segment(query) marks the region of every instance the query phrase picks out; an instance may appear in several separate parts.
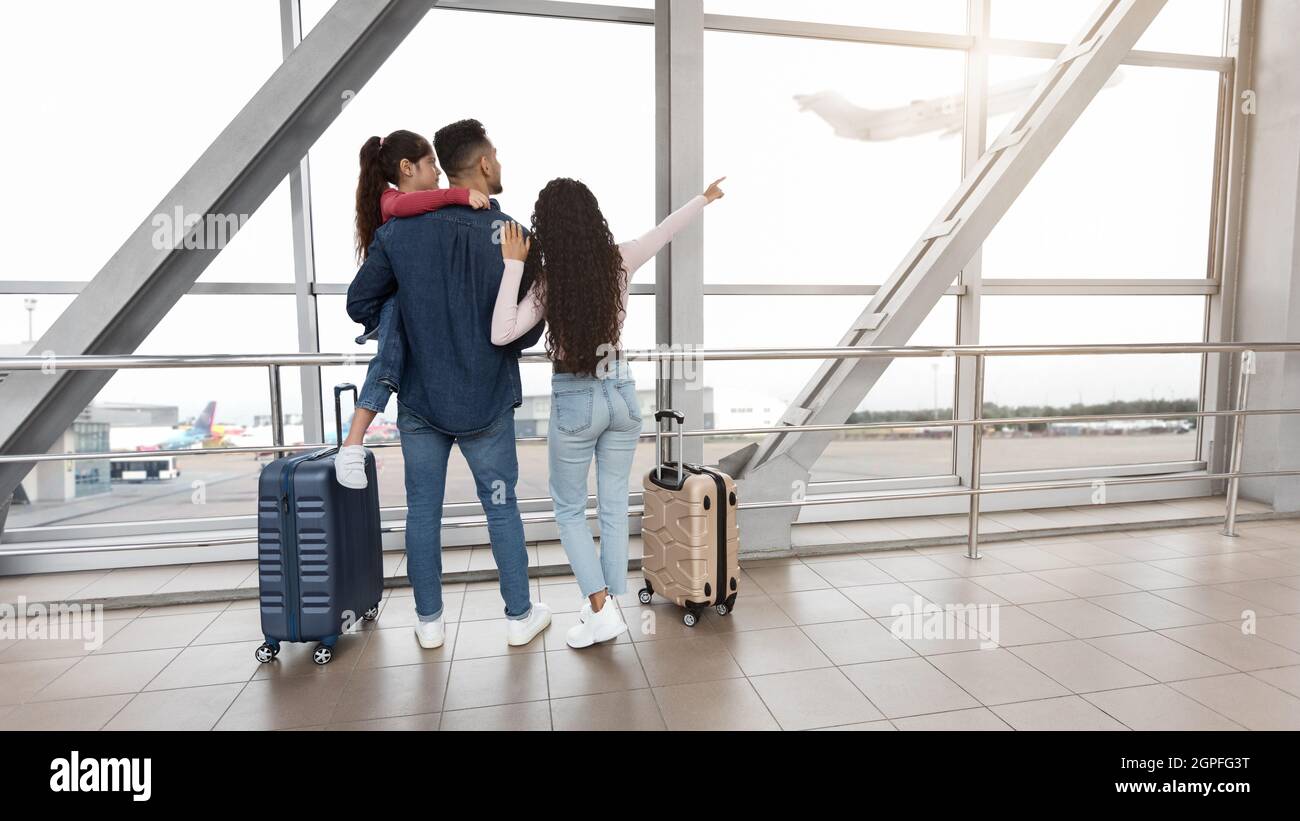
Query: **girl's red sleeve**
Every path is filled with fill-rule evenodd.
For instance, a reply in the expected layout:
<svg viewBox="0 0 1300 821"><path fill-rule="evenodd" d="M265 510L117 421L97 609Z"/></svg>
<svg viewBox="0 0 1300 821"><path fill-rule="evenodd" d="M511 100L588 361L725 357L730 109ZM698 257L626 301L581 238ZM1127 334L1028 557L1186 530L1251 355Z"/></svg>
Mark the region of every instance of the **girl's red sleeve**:
<svg viewBox="0 0 1300 821"><path fill-rule="evenodd" d="M454 188L407 192L402 192L390 187L380 198L381 216L386 222L389 218L412 216L437 210L450 205L469 205L469 190L465 188Z"/></svg>

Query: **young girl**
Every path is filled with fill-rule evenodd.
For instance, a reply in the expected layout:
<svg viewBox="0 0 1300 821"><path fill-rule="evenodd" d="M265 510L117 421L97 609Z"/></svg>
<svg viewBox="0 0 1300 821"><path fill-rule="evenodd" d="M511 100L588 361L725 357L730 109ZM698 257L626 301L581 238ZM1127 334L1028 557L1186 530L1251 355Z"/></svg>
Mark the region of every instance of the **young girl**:
<svg viewBox="0 0 1300 821"><path fill-rule="evenodd" d="M544 317L547 322L546 349L553 362L551 412L548 434L550 488L562 543L583 595L589 599L565 639L574 649L615 638L628 628L609 598L626 590L628 533L628 478L642 426L635 384L626 361L617 358L609 368L607 351L618 349L631 275L698 215L707 204L723 196L717 180L641 238L616 245L594 196L582 182L561 178L553 180L540 192L532 219L532 237L525 240L521 227L512 223L503 230L502 250L506 265L493 314L492 342L500 346L520 337ZM601 545L599 557L586 520L587 476L594 453L596 463L598 515ZM516 298L526 262L536 281L520 302Z"/></svg>
<svg viewBox="0 0 1300 821"><path fill-rule="evenodd" d="M356 251L359 262L364 260L378 227L394 217L406 217L437 210L448 205L461 205L479 209L489 207L488 197L480 192L464 188L438 189L440 175L429 140L410 131L398 130L383 138L371 136L360 150L360 173L356 195ZM357 338L358 344L377 336L379 341L377 354L371 361L344 441L335 460L336 479L347 488L366 487L364 436L376 415L384 410L392 394L398 390L402 363L401 322L395 299L390 298L381 310L378 324Z"/></svg>

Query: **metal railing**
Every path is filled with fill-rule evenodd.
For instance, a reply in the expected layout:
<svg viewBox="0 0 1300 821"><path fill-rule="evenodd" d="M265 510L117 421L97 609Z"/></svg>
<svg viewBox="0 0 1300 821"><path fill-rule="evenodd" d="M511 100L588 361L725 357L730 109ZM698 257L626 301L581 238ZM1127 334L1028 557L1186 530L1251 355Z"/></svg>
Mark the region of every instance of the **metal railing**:
<svg viewBox="0 0 1300 821"><path fill-rule="evenodd" d="M1106 485L1227 480L1223 534L1236 537L1238 497L1241 479L1300 476L1300 470L1242 472L1241 464L1247 416L1297 414L1300 408L1247 409L1250 382L1259 352L1300 352L1300 343L1162 343L1056 346L945 346L778 348L766 349L686 349L624 351L621 358L633 362L656 362L664 366L679 362L888 358L972 357L974 361L973 418L929 421L829 424L686 430L685 436L718 436L904 429L927 427L973 428L969 486L957 489L793 499L788 501L742 502L737 507L747 510L968 496L967 557L979 559L980 497L989 494L1093 487L1097 480L1017 483L984 488L981 480L982 434L988 426L1167 418L1233 418L1233 433L1227 472L1106 478ZM988 357L1124 355L1128 354L1240 354L1232 410L989 418L983 416L985 365ZM284 445L280 368L296 366L345 366L367 363L373 355L299 353L262 355L9 357L0 359L0 372L22 370L106 370L159 368L266 367L272 414L272 445L184 450L88 453L0 454L0 464L165 456L308 451L328 446L324 443ZM226 545L257 541L254 536L0 551L9 556ZM486 516L469 516L443 526L451 528L481 527L486 523ZM519 360L525 363L549 363L544 353L524 353ZM668 377L661 373L657 379L657 397L662 405ZM554 515L525 516L525 523L554 521ZM516 437L518 442L542 442L546 436ZM377 448L401 446L399 442L370 444ZM404 525L387 525L385 532L402 531ZM642 433L640 439L653 439L654 433Z"/></svg>

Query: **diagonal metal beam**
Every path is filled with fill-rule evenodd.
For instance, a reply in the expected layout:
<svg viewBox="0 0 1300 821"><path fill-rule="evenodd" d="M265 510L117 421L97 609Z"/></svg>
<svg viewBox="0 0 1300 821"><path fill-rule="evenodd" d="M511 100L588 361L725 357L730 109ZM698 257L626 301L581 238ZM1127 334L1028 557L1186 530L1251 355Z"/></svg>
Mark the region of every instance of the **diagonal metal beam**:
<svg viewBox="0 0 1300 821"><path fill-rule="evenodd" d="M1100 5L1073 41L1062 50L1025 107L968 172L958 188L838 344L842 346L904 346L967 263L1165 4L1165 0L1108 0ZM790 432L774 434L723 459L723 465L744 480L746 499L757 501L788 500L806 486L812 467L833 438L833 433ZM862 358L824 363L787 410L781 425L843 424L891 363L887 358ZM752 547L789 547L789 528L799 509L791 507L755 512L746 525L746 542Z"/></svg>
<svg viewBox="0 0 1300 821"><path fill-rule="evenodd" d="M51 372L27 371L5 375L0 385L0 453L37 453L47 451L113 375L112 371L60 371L57 356L88 354L125 354L133 352L219 253L220 247L187 248L185 243L157 242L158 218L171 219L176 213L204 218L185 232L185 239L201 236L209 215L250 215L294 168L354 95L421 20L430 7L429 0L342 0L336 3L131 235L31 350L34 355L53 356ZM0 530L6 503L31 463L0 465Z"/></svg>

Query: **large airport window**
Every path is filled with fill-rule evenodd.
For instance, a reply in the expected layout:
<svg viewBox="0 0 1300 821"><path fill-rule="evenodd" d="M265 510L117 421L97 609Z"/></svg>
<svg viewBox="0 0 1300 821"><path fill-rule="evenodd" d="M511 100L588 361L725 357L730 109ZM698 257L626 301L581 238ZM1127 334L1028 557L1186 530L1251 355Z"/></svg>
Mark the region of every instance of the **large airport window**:
<svg viewBox="0 0 1300 821"><path fill-rule="evenodd" d="M1050 277L1195 278L1209 276L1207 256L1213 188L1219 74L1215 72L1138 66L1121 66L1068 132L984 243L983 272L985 277ZM1022 83L1026 89L1049 65L1048 61L1003 57L990 60L991 102L990 141L1012 122L1013 110L1001 104Z"/></svg>
<svg viewBox="0 0 1300 821"><path fill-rule="evenodd" d="M5 3L0 18L0 71L12 81L5 84L6 129L0 129L6 196L0 204L0 216L9 235L23 240L7 244L2 278L22 280L89 280L94 276L281 63L278 4L261 0L222 2L219 13L207 4L146 0L124 4L73 0L62 3ZM292 266L249 266L221 279L292 282ZM36 31L57 32L57 47L46 36L31 36ZM58 169L68 169L72 177L55 182Z"/></svg>
<svg viewBox="0 0 1300 821"><path fill-rule="evenodd" d="M727 196L705 218L704 280L711 284L882 284L961 181L966 53L960 50L860 43L710 30L704 33L704 180L725 175ZM9 199L2 216L23 242L11 248L5 280L90 280L282 61L278 4L235 0L219 14L147 0L122 8L78 0L55 10L29 4L6 9L0 63L16 75L40 71L41 85L15 84L8 108L27 125L0 135L10 186L32 196ZM530 15L491 14L433 7L310 150L316 280L337 286L354 276L353 221L358 149L369 136L404 127L430 136L439 126L467 116L483 120L503 163L502 209L527 224L538 189L555 176L579 177L597 194L616 240L632 238L652 226L656 215L654 28ZM1207 277L1220 73L1196 69L1122 65L983 244L985 278L1190 278ZM45 463L27 478L7 524L14 533L26 528L197 519L246 525L260 470L273 455L267 369L255 368L119 370L54 448L74 452L116 451L120 457ZM1201 401L1201 355L989 358L985 399L988 415L1192 411ZM814 483L943 476L953 473L953 431L928 423L954 414L955 359L893 361L849 421L915 421L916 427L886 434L837 434L811 470ZM981 297L980 341L989 345L1202 340L1205 296L986 296ZM1050 424L990 430L983 450L985 472L1186 462L1199 457L1197 419L1181 417L1156 423ZM274 353L299 350L298 301L292 295L194 294L183 297L135 352L142 354ZM736 295L704 297L705 348L833 346L871 298L866 295ZM773 426L821 363L792 361L708 362L701 368L705 428ZM294 262L287 180L253 214L222 215L211 240L224 246L199 283L293 283ZM955 34L966 32L966 0L849 3L704 0L705 13ZM1171 0L1137 47L1218 56L1223 42L1225 0ZM1066 42L1093 10L1093 0L992 0L992 37ZM24 355L74 298L71 294L0 294L0 355ZM989 141L1005 127L1051 61L996 55L989 60ZM65 195L50 188L47 168L28 159L37 133L43 155L89 158L91 212L60 217ZM545 436L549 417L550 366L523 364L524 404L515 412L518 437ZM342 295L317 296L320 351L363 354ZM655 295L631 296L622 344L631 350L655 347ZM944 296L908 344L955 345L959 297ZM300 368L281 369L285 443L305 441ZM439 81L428 60L450 67L478 64L489 37L498 89ZM520 499L548 496L545 442L521 443ZM405 504L400 447L378 448L382 505ZM365 364L320 369L326 438L333 439L332 385L365 380ZM14 32L58 28L62 51L76 50L99 67L88 74ZM476 502L472 475L457 451L448 467L447 504ZM123 25L123 15L204 29L204 38L158 38L150 26ZM647 432L653 430L654 366L634 365ZM705 438L705 458L711 462L761 437ZM371 429L370 443L396 443L394 402ZM308 31L331 5L325 0L301 1ZM637 450L633 483L655 460L648 440ZM196 67L222 65L220 81L195 85ZM653 260L634 276L634 285L654 284ZM653 6L652 0L595 0L601 5ZM185 214L154 215L163 230ZM199 453L232 446L252 448L248 453Z"/></svg>
<svg viewBox="0 0 1300 821"><path fill-rule="evenodd" d="M286 177L254 213L217 215L204 218L203 240L206 245L221 248L221 252L209 265L199 278L198 282L292 282L295 276L289 183ZM176 222L172 219L164 223L169 227Z"/></svg>
<svg viewBox="0 0 1300 821"><path fill-rule="evenodd" d="M705 120L705 175L727 175L727 198L711 207L706 217L705 280L713 282L883 283L960 183L962 100L965 55L961 52L706 31L704 46Z"/></svg>
<svg viewBox="0 0 1300 821"><path fill-rule="evenodd" d="M705 302L705 347L785 347L834 346L868 302L866 296L708 296ZM704 362L702 370L709 427L728 429L774 426L823 363L810 360L765 360L742 362ZM951 429L921 425L909 430L838 433L812 469L813 482L951 474L952 448ZM955 361L949 356L935 359L899 359L892 362L849 419L853 422L902 422L952 418ZM952 345L956 339L956 297L943 297L908 342L913 345ZM706 438L705 457L714 460L761 438L757 435Z"/></svg>
<svg viewBox="0 0 1300 821"><path fill-rule="evenodd" d="M41 351L32 349L35 341L43 335L72 301L75 296L66 294L0 294L0 356L41 355Z"/></svg>
<svg viewBox="0 0 1300 821"><path fill-rule="evenodd" d="M353 247L358 151L368 137L406 128L429 137L441 126L466 117L481 120L498 150L504 191L497 197L504 212L526 225L539 191L552 177L575 177L586 183L597 197L616 239L630 238L652 226L655 213L653 37L652 27L434 9L430 12L356 95L311 150L312 198L317 279L328 282L349 282L356 269ZM430 69L431 59L461 78L455 68L480 65L490 41L492 70L483 83L439 82L440 72ZM634 282L654 282L653 261L638 273Z"/></svg>
<svg viewBox="0 0 1300 821"><path fill-rule="evenodd" d="M990 357L986 366L985 413L987 417L1168 413L1200 409L1201 354L1117 354L1113 355ZM980 336L982 344L997 345L1152 343L1200 342L1203 337L1205 298L1197 296L985 296L982 301ZM1195 459L1198 422L1193 416L1159 420L1043 424L989 428L982 455L984 471L999 471L1183 461Z"/></svg>
<svg viewBox="0 0 1300 821"><path fill-rule="evenodd" d="M1224 35L1226 3L1222 0L1169 0L1137 43L1136 49L1214 55L1222 54ZM993 0L990 21L991 36L1002 38L1034 40L1064 43L1070 41L1097 10L1099 4L1091 0Z"/></svg>
<svg viewBox="0 0 1300 821"><path fill-rule="evenodd" d="M55 448L65 452L87 452L95 441L122 455L101 466L94 460L72 463L44 462L24 480L26 504L14 505L6 527L76 525L249 515L254 500L258 473L270 456L271 430L268 370L262 367L126 369L117 371ZM184 355L286 352L297 350L295 300L290 296L194 295L182 297L135 353ZM297 367L281 369L287 445L302 441L300 378ZM268 445L268 451L221 453L228 446L254 447ZM184 450L196 453L162 457L151 455L160 450Z"/></svg>

